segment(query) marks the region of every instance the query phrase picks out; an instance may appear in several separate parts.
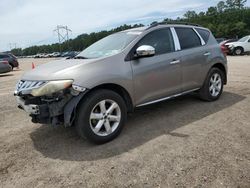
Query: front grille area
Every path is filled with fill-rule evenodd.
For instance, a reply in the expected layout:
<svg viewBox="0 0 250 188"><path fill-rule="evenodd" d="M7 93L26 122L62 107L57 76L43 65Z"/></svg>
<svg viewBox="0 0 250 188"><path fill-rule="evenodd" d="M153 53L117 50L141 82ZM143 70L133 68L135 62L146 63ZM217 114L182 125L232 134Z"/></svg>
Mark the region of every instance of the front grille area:
<svg viewBox="0 0 250 188"><path fill-rule="evenodd" d="M16 90L18 91L29 90L33 89L38 88L47 82L45 81L28 81L20 80L17 85L17 86Z"/></svg>

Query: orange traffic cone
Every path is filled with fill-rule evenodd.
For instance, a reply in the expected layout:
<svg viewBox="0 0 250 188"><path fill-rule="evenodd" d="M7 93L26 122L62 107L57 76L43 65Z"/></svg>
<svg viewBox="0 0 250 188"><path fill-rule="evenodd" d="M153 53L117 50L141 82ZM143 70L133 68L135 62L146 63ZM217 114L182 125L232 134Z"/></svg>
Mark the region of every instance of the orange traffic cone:
<svg viewBox="0 0 250 188"><path fill-rule="evenodd" d="M32 69L36 68L35 67L34 63L32 61Z"/></svg>

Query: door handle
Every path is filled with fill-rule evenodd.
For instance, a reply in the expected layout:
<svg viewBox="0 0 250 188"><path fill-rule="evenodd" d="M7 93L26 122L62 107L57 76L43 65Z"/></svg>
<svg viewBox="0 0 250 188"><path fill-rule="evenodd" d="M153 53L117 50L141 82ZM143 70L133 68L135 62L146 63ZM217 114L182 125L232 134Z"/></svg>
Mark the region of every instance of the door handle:
<svg viewBox="0 0 250 188"><path fill-rule="evenodd" d="M207 52L203 55L206 56L210 56L212 54L209 52Z"/></svg>
<svg viewBox="0 0 250 188"><path fill-rule="evenodd" d="M172 65L181 63L180 62L180 60L173 60L173 61L169 63Z"/></svg>

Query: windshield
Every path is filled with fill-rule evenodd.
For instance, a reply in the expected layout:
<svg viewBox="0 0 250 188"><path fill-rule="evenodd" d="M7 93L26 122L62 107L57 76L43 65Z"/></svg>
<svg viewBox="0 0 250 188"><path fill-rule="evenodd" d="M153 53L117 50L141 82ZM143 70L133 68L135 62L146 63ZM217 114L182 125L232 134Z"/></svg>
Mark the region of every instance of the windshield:
<svg viewBox="0 0 250 188"><path fill-rule="evenodd" d="M245 37L241 38L238 42L246 42L247 41L249 37Z"/></svg>
<svg viewBox="0 0 250 188"><path fill-rule="evenodd" d="M90 46L79 54L76 58L79 57L83 57L88 59L105 57L117 54L119 53L141 33L139 32L123 32L119 33L113 34L102 39Z"/></svg>

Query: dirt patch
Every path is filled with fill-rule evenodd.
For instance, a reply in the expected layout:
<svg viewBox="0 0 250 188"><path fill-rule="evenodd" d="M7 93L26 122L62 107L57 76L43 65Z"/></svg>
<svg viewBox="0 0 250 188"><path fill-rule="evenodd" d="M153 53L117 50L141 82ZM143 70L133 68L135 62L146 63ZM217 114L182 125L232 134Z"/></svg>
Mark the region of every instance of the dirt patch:
<svg viewBox="0 0 250 188"><path fill-rule="evenodd" d="M213 103L201 102L194 94L142 108L136 109L135 113L129 116L128 121L121 135L115 141L99 146L94 145L78 137L74 128L55 127L32 124L28 116L16 107L15 99L12 94L17 81L24 72L31 69L31 63L34 62L37 66L48 61L47 59L20 59L21 70L12 72L9 76L0 76L0 183L1 187L250 187L250 181L250 85L250 56L229 57L229 70L228 83L220 100Z"/></svg>

